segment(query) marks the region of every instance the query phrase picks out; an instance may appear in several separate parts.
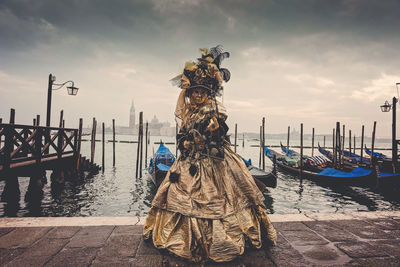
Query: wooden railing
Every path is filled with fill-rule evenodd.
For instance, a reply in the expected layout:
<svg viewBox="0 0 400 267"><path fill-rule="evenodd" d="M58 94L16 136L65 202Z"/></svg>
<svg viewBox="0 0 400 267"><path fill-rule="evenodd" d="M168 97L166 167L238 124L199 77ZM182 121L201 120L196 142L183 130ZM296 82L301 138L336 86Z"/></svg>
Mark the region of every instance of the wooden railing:
<svg viewBox="0 0 400 267"><path fill-rule="evenodd" d="M7 170L15 163L34 160L38 165L43 159L52 157L55 159L59 159L67 155L78 157L78 129L47 127L26 125L8 124L0 124L0 165L3 170Z"/></svg>

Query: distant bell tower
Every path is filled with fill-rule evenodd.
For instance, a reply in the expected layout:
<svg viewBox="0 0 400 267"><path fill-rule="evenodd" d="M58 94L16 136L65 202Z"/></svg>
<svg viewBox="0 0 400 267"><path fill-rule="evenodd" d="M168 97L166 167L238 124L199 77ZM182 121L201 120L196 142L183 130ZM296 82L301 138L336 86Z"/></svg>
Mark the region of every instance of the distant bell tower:
<svg viewBox="0 0 400 267"><path fill-rule="evenodd" d="M132 101L130 111L129 124L129 128L135 128L135 111L133 99Z"/></svg>

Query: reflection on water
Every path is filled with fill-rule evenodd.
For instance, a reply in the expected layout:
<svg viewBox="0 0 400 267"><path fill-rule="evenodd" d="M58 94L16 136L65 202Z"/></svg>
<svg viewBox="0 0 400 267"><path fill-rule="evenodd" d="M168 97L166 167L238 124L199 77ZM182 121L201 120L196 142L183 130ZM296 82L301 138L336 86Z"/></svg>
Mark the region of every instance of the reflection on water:
<svg viewBox="0 0 400 267"><path fill-rule="evenodd" d="M67 177L64 184L50 183L50 172L46 172L47 182L43 188L43 195L37 194L33 197L25 198L29 185L29 177L19 177L21 196L19 203L8 203L0 202L0 216L20 217L31 216L144 216L149 209L156 190L149 177L145 176L139 179L135 179L136 144L116 143L117 167L110 166L112 162L112 144L106 144L106 168L104 173L79 178ZM400 188L381 188L373 189L345 186L335 187L317 184L312 181L277 171L277 188L269 188L264 192L265 202L271 213L285 214L290 213L317 212L336 212L394 210L400 210ZM243 148L238 146L238 153L246 158L252 158L255 165L258 160L258 148L248 146ZM90 143L82 143L82 150L84 155L89 155ZM272 163L266 158L267 168L272 168ZM4 187L4 182L0 181L0 193ZM164 141L169 142L174 140L163 137ZM175 146L169 145L171 151L175 151ZM100 155L97 156L96 162L101 162ZM154 151L158 147L154 146ZM153 150L150 146L149 151Z"/></svg>

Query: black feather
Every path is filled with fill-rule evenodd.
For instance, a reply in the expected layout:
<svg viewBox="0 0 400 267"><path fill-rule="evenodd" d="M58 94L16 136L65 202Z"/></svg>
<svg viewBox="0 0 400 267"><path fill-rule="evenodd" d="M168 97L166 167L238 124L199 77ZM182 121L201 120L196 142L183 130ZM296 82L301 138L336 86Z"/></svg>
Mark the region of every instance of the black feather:
<svg viewBox="0 0 400 267"><path fill-rule="evenodd" d="M194 177L196 174L198 170L197 166L192 164L189 169L189 173L192 174L190 175Z"/></svg>
<svg viewBox="0 0 400 267"><path fill-rule="evenodd" d="M223 79L226 83L227 82L230 80L231 75L229 70L224 68L221 68L220 71L223 77Z"/></svg>
<svg viewBox="0 0 400 267"><path fill-rule="evenodd" d="M170 181L170 182L174 183L178 181L180 176L180 174L175 172L171 172L169 177Z"/></svg>
<svg viewBox="0 0 400 267"><path fill-rule="evenodd" d="M225 52L220 54L215 58L216 59L212 62L216 65L217 65L217 66L219 69L220 65L225 58L229 58L230 54L229 52Z"/></svg>
<svg viewBox="0 0 400 267"><path fill-rule="evenodd" d="M210 48L209 52L215 60L216 57L217 58L218 55L222 53L223 49L222 45L218 45L215 47Z"/></svg>

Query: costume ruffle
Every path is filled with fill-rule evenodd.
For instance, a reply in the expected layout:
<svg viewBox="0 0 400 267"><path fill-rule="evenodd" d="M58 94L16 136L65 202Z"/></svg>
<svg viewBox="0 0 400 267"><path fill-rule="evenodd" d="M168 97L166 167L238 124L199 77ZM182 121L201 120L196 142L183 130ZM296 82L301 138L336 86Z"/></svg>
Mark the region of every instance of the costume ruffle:
<svg viewBox="0 0 400 267"><path fill-rule="evenodd" d="M172 212L154 207L151 208L148 214L143 233L144 240L152 238L153 243L157 249L165 249L175 254L180 257L196 262L211 260L218 262L231 261L236 257L243 254L247 245L259 248L262 246L262 239L267 238L272 244L276 244L276 232L267 216L265 207L257 206L242 209L234 214L221 219L206 219L186 216L176 212Z"/></svg>

